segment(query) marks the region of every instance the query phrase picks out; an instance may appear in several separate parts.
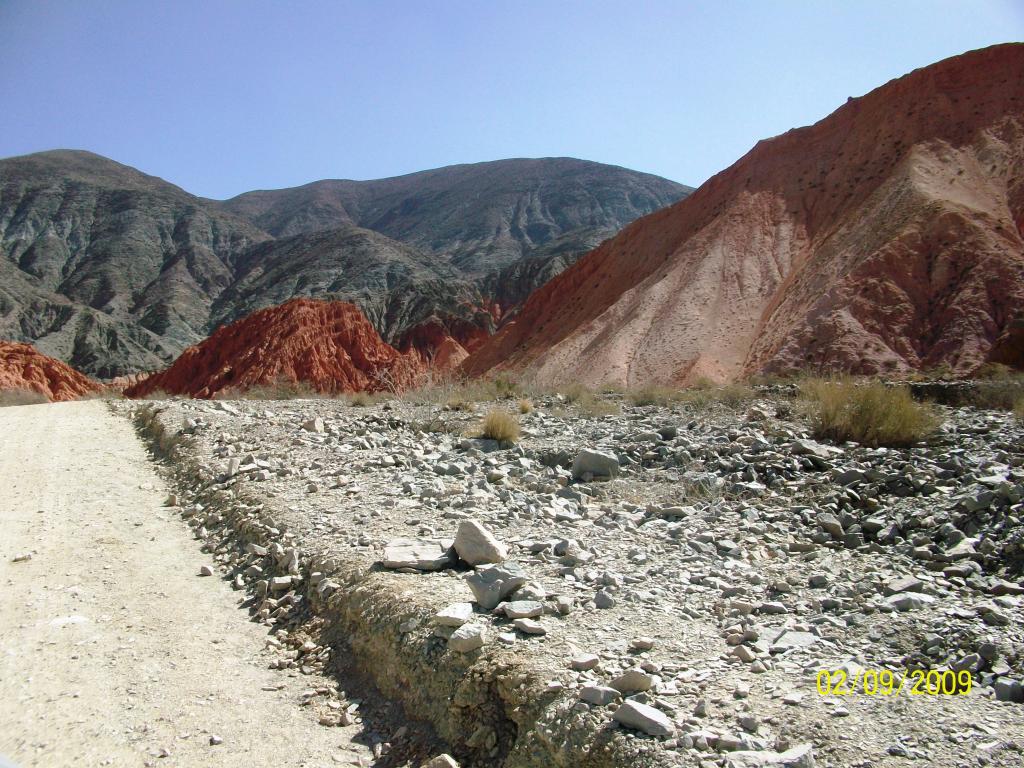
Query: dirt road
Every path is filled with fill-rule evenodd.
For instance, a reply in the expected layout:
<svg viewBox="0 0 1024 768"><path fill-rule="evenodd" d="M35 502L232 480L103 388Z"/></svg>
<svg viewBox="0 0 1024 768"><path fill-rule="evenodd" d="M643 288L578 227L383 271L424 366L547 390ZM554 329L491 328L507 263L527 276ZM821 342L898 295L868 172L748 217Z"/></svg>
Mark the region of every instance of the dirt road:
<svg viewBox="0 0 1024 768"><path fill-rule="evenodd" d="M20 766L322 766L370 764L368 748L353 742L348 729L326 728L297 704L301 691L310 687L310 679L272 671L258 658L267 634L238 607L240 595L218 578L199 578L200 566L210 564L181 520L162 505L167 493L129 423L111 414L101 401L0 408L0 687L0 766L4 757ZM26 552L31 560L13 562Z"/></svg>

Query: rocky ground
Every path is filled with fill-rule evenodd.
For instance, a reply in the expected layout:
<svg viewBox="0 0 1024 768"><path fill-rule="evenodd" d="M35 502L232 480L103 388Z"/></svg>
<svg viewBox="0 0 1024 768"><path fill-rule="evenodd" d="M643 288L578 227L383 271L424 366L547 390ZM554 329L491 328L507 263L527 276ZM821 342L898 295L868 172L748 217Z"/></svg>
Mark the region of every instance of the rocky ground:
<svg viewBox="0 0 1024 768"><path fill-rule="evenodd" d="M764 390L752 403L637 407L610 397L619 412L595 417L554 395L535 400L516 445L471 438L486 403L469 412L397 401L359 408L337 400L117 403L113 408L135 418L172 462L180 495L169 500L208 543L225 578L253 593L252 610L278 637L267 649L267 665L312 672L350 662L437 734L463 765L646 765L1019 766L1024 752L1024 573L1024 429L1009 413L943 407L944 427L930 443L903 450L820 444L811 439L799 403L781 391ZM970 690L944 696L913 692L915 670L970 671ZM395 764L415 764L427 754L402 733L377 748ZM817 688L821 670L848 675L848 695L822 695ZM345 701L317 696L327 726L345 720Z"/></svg>

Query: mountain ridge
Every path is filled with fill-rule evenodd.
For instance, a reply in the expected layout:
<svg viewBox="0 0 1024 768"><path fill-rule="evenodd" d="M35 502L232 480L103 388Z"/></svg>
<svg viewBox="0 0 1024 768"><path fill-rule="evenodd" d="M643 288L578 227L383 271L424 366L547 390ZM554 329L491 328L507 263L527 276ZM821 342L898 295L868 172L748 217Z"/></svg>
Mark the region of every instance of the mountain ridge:
<svg viewBox="0 0 1024 768"><path fill-rule="evenodd" d="M361 191L383 183L388 198L375 207L377 223L388 217L403 238L412 232L420 241L408 242L365 227L354 237L356 224L332 209L321 215L313 202L302 201L298 207L321 223L289 237L276 237L222 202L198 197L168 182L85 150L54 150L0 161L0 337L28 342L94 376L106 378L165 367L182 349L203 339L219 325L301 295L355 301L386 338L394 342L423 323L457 326L477 322L485 333L494 330L493 316L481 309L489 302L483 294L489 256L482 255L474 270L454 262L445 247L456 242L463 256L487 249L487 238L469 246L458 215L465 198L475 196L476 219L464 219L479 232L489 221L506 220L509 195L515 198L521 185L514 171L524 162L533 169L530 184L545 176L543 189L531 187L529 193L542 202L535 211L520 212L518 220L550 230L546 219L558 218L553 237L565 238L576 247L558 266L585 252L598 232L604 236L663 200L649 195L632 208L627 194L615 187L658 178L588 161L570 161L596 181L596 191L583 198L583 214L573 214L577 187L562 195L565 185L549 162L512 160L427 171L400 177L402 188L395 191L388 180L355 183ZM499 261L512 263L531 254L530 243L507 226L502 230ZM686 188L664 180L656 183L665 199L685 193ZM422 232L444 229L431 249L422 244ZM301 253L294 275L289 273L288 256ZM430 191L413 188L421 178L433 179ZM453 177L458 182L453 189L437 183ZM612 200L608 211L591 201ZM520 295L536 286L526 282ZM277 279L258 279L271 271Z"/></svg>
<svg viewBox="0 0 1024 768"><path fill-rule="evenodd" d="M861 373L901 372L944 365L962 373L977 367L1024 295L1020 228L1024 213L1024 115L1024 44L1009 44L972 52L917 70L850 101L817 123L765 140L683 200L635 221L529 296L515 320L468 359L462 369L471 376L502 368L524 369L541 378L624 384L683 381L702 376L723 380L758 372L829 366Z"/></svg>

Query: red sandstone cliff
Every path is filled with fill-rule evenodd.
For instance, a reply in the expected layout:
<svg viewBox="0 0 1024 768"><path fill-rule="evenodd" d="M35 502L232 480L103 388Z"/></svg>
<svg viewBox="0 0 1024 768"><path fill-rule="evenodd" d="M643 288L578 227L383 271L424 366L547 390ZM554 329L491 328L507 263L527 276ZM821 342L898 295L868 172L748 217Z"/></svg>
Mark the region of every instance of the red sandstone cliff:
<svg viewBox="0 0 1024 768"><path fill-rule="evenodd" d="M219 393L245 390L258 385L301 382L320 393L369 392L406 388L414 382L420 370L418 361L403 355L385 343L359 309L350 303L296 299L279 306L258 311L234 323L222 327L200 344L186 349L170 368L150 376L124 393L132 398L160 391L208 399Z"/></svg>
<svg viewBox="0 0 1024 768"><path fill-rule="evenodd" d="M23 391L37 393L52 401L72 400L102 390L102 385L90 379L61 361L43 355L30 345L4 341L0 341L0 391Z"/></svg>
<svg viewBox="0 0 1024 768"><path fill-rule="evenodd" d="M847 103L821 122L759 143L745 156L678 203L638 220L532 294L516 319L465 361L461 370L476 376L497 367L527 370L542 380L627 383L680 382L700 375L722 380L756 372L828 367L862 373L896 373L945 365L964 374L984 363L1024 303L1024 44L1009 44L971 52L913 72Z"/></svg>

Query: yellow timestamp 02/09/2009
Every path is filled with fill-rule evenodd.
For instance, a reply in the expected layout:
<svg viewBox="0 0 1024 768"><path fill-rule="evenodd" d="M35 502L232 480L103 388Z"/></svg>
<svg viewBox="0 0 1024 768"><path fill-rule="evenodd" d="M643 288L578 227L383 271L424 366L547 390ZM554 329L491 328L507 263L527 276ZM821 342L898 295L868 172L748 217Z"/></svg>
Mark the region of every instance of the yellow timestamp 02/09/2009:
<svg viewBox="0 0 1024 768"><path fill-rule="evenodd" d="M846 696L859 694L871 696L895 696L905 692L911 695L925 695L936 696L965 695L970 693L973 680L970 670L926 670L920 669L896 671L885 669L864 669L852 674L843 669L828 670L824 669L817 673L817 690L821 696Z"/></svg>

